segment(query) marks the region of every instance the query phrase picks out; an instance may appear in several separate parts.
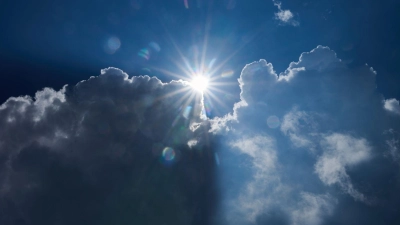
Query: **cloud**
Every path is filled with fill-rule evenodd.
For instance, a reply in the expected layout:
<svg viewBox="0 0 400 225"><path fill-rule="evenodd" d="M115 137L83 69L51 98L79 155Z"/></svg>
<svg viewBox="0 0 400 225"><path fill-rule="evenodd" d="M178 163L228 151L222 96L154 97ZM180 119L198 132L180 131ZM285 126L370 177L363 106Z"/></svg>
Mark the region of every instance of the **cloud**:
<svg viewBox="0 0 400 225"><path fill-rule="evenodd" d="M298 61L290 63L285 71L278 73L274 70L272 63L262 60L248 64L244 67L238 80L241 89L240 101L235 104L232 112L226 116L210 120L210 132L222 138L220 149L221 174L237 181L232 183L224 179L220 181L225 191L230 190L223 198L225 215L231 215L232 221L240 220L240 224L354 224L349 219L356 210L362 210L357 218L368 224L374 224L380 217L389 216L395 221L400 221L399 217L391 213L390 208L396 205L400 196L396 190L400 185L396 180L399 175L398 167L393 167L393 162L398 154L398 137L383 134L389 130L395 133L400 131L400 118L389 114L383 96L377 91L375 78L379 74L367 65L354 68L350 68L336 56L335 52L324 46L318 46L314 49L301 54ZM259 166L266 155L273 156L272 163L265 163L268 172ZM258 139L263 136L267 141L263 145ZM240 151L248 157L239 157L237 149ZM223 224L233 224L227 218ZM380 213L372 214L378 208ZM346 212L345 208L355 209Z"/></svg>
<svg viewBox="0 0 400 225"><path fill-rule="evenodd" d="M394 130L394 129L390 129L386 131L383 133L387 136L386 141L386 142L388 149L388 150L385 155L393 159L393 161L399 164L400 166L400 133Z"/></svg>
<svg viewBox="0 0 400 225"><path fill-rule="evenodd" d="M273 0L274 5L278 8L278 12L275 13L275 19L278 20L284 24L289 24L294 26L298 26L299 24L299 22L294 19L294 17L293 13L289 10L283 10L282 7L282 3L278 1Z"/></svg>
<svg viewBox="0 0 400 225"><path fill-rule="evenodd" d="M241 169L230 168L223 175L239 182L227 181L228 191L222 195L231 200L225 202L223 214L227 218L219 224L263 224L267 223L280 224L320 224L325 217L332 215L334 207L337 203L336 199L328 194L318 194L300 191L284 181L286 175L282 173L282 169L283 165L278 162L277 144L274 138L267 136L258 136L248 137L247 136L234 140L228 144L236 154L236 158L242 159L235 166ZM225 156L225 163L229 164L230 159Z"/></svg>
<svg viewBox="0 0 400 225"><path fill-rule="evenodd" d="M297 225L317 225L322 223L324 217L332 215L334 207L338 202L329 195L316 195L308 193L301 193L301 199L298 204L299 204L299 208L292 212L292 224Z"/></svg>
<svg viewBox="0 0 400 225"><path fill-rule="evenodd" d="M384 101L384 108L387 110L396 114L400 114L400 108L399 101L393 98L385 100Z"/></svg>
<svg viewBox="0 0 400 225"><path fill-rule="evenodd" d="M239 152L249 159L252 172L252 176L244 185L240 195L234 200L235 202L230 206L235 208L236 213L229 216L234 217L243 217L250 221L255 221L257 216L262 210L267 208L271 204L273 203L268 195L272 193L279 194L280 190L275 185L279 184L279 178L276 173L277 159L274 140L266 136L254 136L256 137L245 138L231 142L230 146L239 150Z"/></svg>
<svg viewBox="0 0 400 225"><path fill-rule="evenodd" d="M310 141L308 137L302 136L302 134L300 134L305 132L300 132L300 128L308 127L311 128L313 127L313 122L312 117L309 116L306 112L302 111L296 111L295 109L285 115L283 119L283 121L281 125L281 130L284 134L289 136L290 139L294 146L300 148L300 147L304 147L310 149L314 149L312 141Z"/></svg>
<svg viewBox="0 0 400 225"><path fill-rule="evenodd" d="M315 165L315 170L322 182L327 185L338 184L342 187L343 190L352 196L357 200L364 201L368 201L363 194L354 189L353 185L351 184L349 175L346 172L346 167L353 166L367 160L371 157L371 148L365 139L357 139L348 135L335 133L324 137L322 145L324 152Z"/></svg>
<svg viewBox="0 0 400 225"><path fill-rule="evenodd" d="M390 155L393 159L396 162L400 164L400 160L399 139L390 139L392 140L387 140L387 142L386 142L389 148L389 151L388 151Z"/></svg>
<svg viewBox="0 0 400 225"><path fill-rule="evenodd" d="M233 107L232 112L220 118L202 120L202 103L200 94L192 91L184 80L162 83L158 78L145 76L131 77L117 68L102 69L100 76L92 77L73 86L66 86L57 91L47 87L34 96L11 97L0 107L0 224L90 224L94 223L117 224L129 223L148 224L327 224L374 224L381 223L383 218L390 218L390 223L400 221L398 204L400 183L398 171L400 119L396 114L397 100L384 98L377 90L375 80L378 73L366 65L356 68L348 68L329 47L319 46L312 50L301 54L298 61L290 63L285 71L277 73L270 62L262 60L248 64L244 67L238 80L241 91L240 100Z"/></svg>
<svg viewBox="0 0 400 225"><path fill-rule="evenodd" d="M191 128L192 124L200 122L201 104L199 95L192 91L184 81L177 81L163 83L155 77L141 76L129 78L127 74L116 68L109 68L101 71L101 75L81 82L74 86L66 86L58 91L48 88L38 91L34 98L27 96L9 98L0 108L0 224L8 225L19 224L93 224L98 223L117 224L130 223L145 224L209 224L217 194L214 190L214 161L212 148L205 141L204 134ZM193 150L187 146L187 142L194 139L204 143Z"/></svg>

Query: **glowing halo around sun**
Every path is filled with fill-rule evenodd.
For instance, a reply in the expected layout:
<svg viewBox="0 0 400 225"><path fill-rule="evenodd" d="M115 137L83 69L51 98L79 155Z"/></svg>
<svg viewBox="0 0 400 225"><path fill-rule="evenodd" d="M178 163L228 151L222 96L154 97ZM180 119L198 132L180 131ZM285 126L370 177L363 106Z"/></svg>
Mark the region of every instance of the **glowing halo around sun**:
<svg viewBox="0 0 400 225"><path fill-rule="evenodd" d="M209 82L209 80L206 76L202 75L196 75L198 76L194 76L192 80L190 81L190 85L193 89L202 93L207 89Z"/></svg>
<svg viewBox="0 0 400 225"><path fill-rule="evenodd" d="M182 82L183 87L163 97L168 97L182 93L184 93L174 104L181 104L181 116L187 119L193 115L196 115L190 112L202 112L200 118L205 119L220 114L221 110L232 109L226 102L231 102L233 96L229 91L229 86L233 85L237 86L237 82L232 81L232 77L236 72L228 67L233 57L242 49L247 45L243 44L234 49L231 53L225 56L220 54L226 50L223 47L219 48L217 46L210 48L209 43L209 33L211 20L205 24L204 31L204 40L193 40L194 44L189 48L187 52L182 50L176 40L171 36L166 28L167 37L178 55L172 53L172 57L169 58L171 62L177 68L173 70L168 70L167 68L151 67L151 70L172 78L172 80ZM214 51L208 53L210 49ZM178 121L179 117L175 120Z"/></svg>

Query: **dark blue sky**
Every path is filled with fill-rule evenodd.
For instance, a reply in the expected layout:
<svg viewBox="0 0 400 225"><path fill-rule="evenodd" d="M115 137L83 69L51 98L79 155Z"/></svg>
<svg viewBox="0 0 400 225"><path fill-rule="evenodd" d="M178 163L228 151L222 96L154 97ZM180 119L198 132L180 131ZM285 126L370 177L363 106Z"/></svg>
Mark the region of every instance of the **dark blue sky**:
<svg viewBox="0 0 400 225"><path fill-rule="evenodd" d="M332 0L175 0L69 0L15 1L2 0L0 6L0 225L75 224L246 225L285 224L300 225L341 224L399 224L400 218L400 76L397 68L400 57L400 1ZM172 80L183 79L189 81L194 77L190 70L211 77L208 89L200 93L187 82Z"/></svg>
<svg viewBox="0 0 400 225"><path fill-rule="evenodd" d="M245 64L261 59L272 62L277 73L284 71L290 62L298 60L299 54L320 45L329 46L351 67L367 63L378 72L377 80L378 88L387 98L400 96L399 90L396 85L400 80L397 70L397 63L400 59L399 44L400 31L398 10L400 3L394 0L376 1L346 0L296 1L290 0L282 2L282 9L290 9L299 26L285 25L275 19L274 14L278 10L272 1L260 0L189 0L187 9L184 0L174 0L162 1L158 0L86 1L1 1L0 28L2 34L0 38L1 76L1 102L12 96L30 94L45 86L59 88L66 83L73 84L92 75L97 75L100 69L111 66L120 68L132 75L147 74L156 76L167 82L174 78L153 68L163 69L176 73L182 73L173 62L182 63L174 43L189 61L194 61L194 45L201 54L204 45L207 49L206 64L215 58L215 65L220 64L231 56L218 73L233 69L233 75L220 81L232 83L231 87L224 87L232 93L230 104L238 99L238 89L236 80ZM111 37L119 38L121 44L119 49L112 54L104 49ZM143 47L153 50L148 60L137 55ZM156 42L161 49L158 53L148 45L152 42ZM207 46L203 44L206 36Z"/></svg>

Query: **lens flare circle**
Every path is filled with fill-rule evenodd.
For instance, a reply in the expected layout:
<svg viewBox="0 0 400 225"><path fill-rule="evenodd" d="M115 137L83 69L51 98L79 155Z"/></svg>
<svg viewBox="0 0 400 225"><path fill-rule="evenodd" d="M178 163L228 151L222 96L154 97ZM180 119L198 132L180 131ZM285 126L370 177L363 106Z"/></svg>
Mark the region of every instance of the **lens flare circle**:
<svg viewBox="0 0 400 225"><path fill-rule="evenodd" d="M174 160L174 159L176 155L175 150L170 147L166 147L163 149L162 156L165 161L170 161Z"/></svg>
<svg viewBox="0 0 400 225"><path fill-rule="evenodd" d="M280 125L280 121L278 117L274 115L270 116L269 116L267 120L267 124L270 128L275 129L273 128L278 128Z"/></svg>
<svg viewBox="0 0 400 225"><path fill-rule="evenodd" d="M193 89L200 92L204 92L207 89L209 82L208 78L203 75L197 75L191 80L190 84Z"/></svg>

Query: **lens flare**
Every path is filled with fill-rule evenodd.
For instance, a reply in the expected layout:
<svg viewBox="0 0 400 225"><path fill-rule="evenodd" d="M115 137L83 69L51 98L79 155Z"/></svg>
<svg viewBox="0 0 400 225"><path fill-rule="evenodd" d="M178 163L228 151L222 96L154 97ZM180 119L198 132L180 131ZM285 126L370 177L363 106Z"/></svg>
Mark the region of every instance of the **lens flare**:
<svg viewBox="0 0 400 225"><path fill-rule="evenodd" d="M213 54L210 54L209 43L211 43L209 33L211 29L211 16L209 15L204 27L198 26L194 27L195 37L191 46L183 51L176 40L172 36L166 27L165 28L167 37L175 50L177 54L177 58L171 57L171 61L179 71L171 71L165 68L161 68L151 67L152 71L158 72L184 81L187 85L183 88L172 95L185 92L184 96L181 97L176 104L183 103L182 108L180 113L174 121L173 126L179 123L180 118L193 117L198 117L203 120L217 116L221 113L219 109L232 108L226 104L237 98L229 94L229 85L233 84L232 79L236 72L229 67L232 58L241 50L245 47L248 42L258 35L258 32L249 33L246 37L246 43L241 44L225 57L220 56L226 51L221 44L221 48L212 49ZM150 42L149 49L151 54L155 53L160 49L156 42ZM234 9L237 0L223 0L226 4L227 9ZM184 110L194 99L196 103L192 105L192 112L188 113L190 109ZM146 59L149 58L147 51L141 51L140 56ZM235 42L240 41L240 37L235 38L228 38L228 42ZM186 9L192 1L183 0ZM196 1L199 8L202 1ZM196 38L203 35L203 40ZM185 123L191 123L191 120L186 120Z"/></svg>
<svg viewBox="0 0 400 225"><path fill-rule="evenodd" d="M145 58L143 59L149 60L150 58L150 51L146 48L144 48L140 50L138 54L139 56Z"/></svg>
<svg viewBox="0 0 400 225"><path fill-rule="evenodd" d="M105 49L106 53L110 54L114 54L120 47L121 46L121 42L119 38L114 36L112 37L110 37L107 41L106 45L104 47L104 51Z"/></svg>
<svg viewBox="0 0 400 225"><path fill-rule="evenodd" d="M278 128L280 125L280 121L278 117L274 115L270 116L269 116L267 120L267 125L271 128Z"/></svg>
<svg viewBox="0 0 400 225"><path fill-rule="evenodd" d="M190 113L192 109L192 106L187 106L183 112L182 116L186 119L189 119Z"/></svg>
<svg viewBox="0 0 400 225"><path fill-rule="evenodd" d="M234 71L232 70L228 70L224 71L221 75L221 77L229 77L233 75L234 73Z"/></svg>
<svg viewBox="0 0 400 225"><path fill-rule="evenodd" d="M155 42L150 42L149 45L151 48L157 52L160 52L161 51L161 47Z"/></svg>
<svg viewBox="0 0 400 225"><path fill-rule="evenodd" d="M175 149L173 149L170 147L166 147L163 149L162 156L165 161L170 161L174 160L176 154L174 150Z"/></svg>

